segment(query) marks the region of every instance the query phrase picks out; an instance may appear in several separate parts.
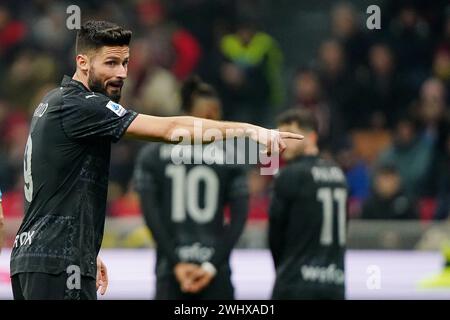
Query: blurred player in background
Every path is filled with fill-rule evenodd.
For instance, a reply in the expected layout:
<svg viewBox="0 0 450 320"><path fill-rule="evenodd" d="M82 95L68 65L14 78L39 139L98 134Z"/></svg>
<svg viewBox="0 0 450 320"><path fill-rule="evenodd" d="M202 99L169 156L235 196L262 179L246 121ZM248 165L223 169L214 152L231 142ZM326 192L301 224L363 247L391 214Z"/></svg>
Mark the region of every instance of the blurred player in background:
<svg viewBox="0 0 450 320"><path fill-rule="evenodd" d="M345 287L344 258L346 237L347 201L347 186L344 174L333 162L319 158L317 125L314 116L306 110L290 110L280 115L278 122L279 130L288 130L304 135L305 139L301 144L289 143L282 156L288 162L275 179L274 192L269 215L269 243L276 270L276 278L273 290L272 299L345 299Z"/></svg>
<svg viewBox="0 0 450 320"><path fill-rule="evenodd" d="M4 219L2 205L2 193L0 189L0 254L3 247L5 234L4 225Z"/></svg>
<svg viewBox="0 0 450 320"><path fill-rule="evenodd" d="M185 149L192 164L174 164L171 157L174 146L160 143L147 145L141 151L137 164L135 178L146 223L152 232L157 248L156 277L156 299L234 299L234 293L229 262L230 255L244 228L248 209L248 195L244 166L221 164L205 164L208 160L202 154L202 149L191 146L186 146L189 150ZM196 76L186 81L182 89L182 108L185 113L197 117L216 120L220 118L221 110L220 102L215 90L209 85L200 81ZM225 162L223 149L214 144L207 146L217 148L213 154ZM230 221L225 223L224 209L229 203Z"/></svg>

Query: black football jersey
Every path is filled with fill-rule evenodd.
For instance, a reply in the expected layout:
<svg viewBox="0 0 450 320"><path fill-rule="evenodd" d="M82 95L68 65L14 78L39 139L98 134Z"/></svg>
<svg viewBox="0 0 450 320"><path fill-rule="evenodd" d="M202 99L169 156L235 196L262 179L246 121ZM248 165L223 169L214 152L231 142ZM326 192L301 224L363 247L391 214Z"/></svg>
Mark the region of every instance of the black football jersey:
<svg viewBox="0 0 450 320"><path fill-rule="evenodd" d="M39 272L56 274L65 271L70 264L80 267L81 274L96 278L96 258L101 245L104 227L111 143L119 140L137 115L135 111L127 110L104 95L90 91L81 83L65 76L60 87L49 92L35 110L24 155L24 174L25 212L23 221L16 237L11 256L11 275L23 272Z"/></svg>
<svg viewBox="0 0 450 320"><path fill-rule="evenodd" d="M275 291L291 287L303 288L308 287L343 288L345 283L344 260L346 237L347 209L347 185L345 176L341 169L333 163L315 156L302 156L291 162L281 170L275 180L273 197L270 208L269 235L269 242L276 269L276 278Z"/></svg>
<svg viewBox="0 0 450 320"><path fill-rule="evenodd" d="M188 145L183 146L158 143L153 143L143 148L138 158L135 173L136 186L140 194L143 213L156 241L157 247L157 263L156 270L158 275L172 273L173 264L182 261L201 263L207 261L218 267L227 261L229 254L244 226L247 214L248 198L245 171L243 166L227 164L219 159L224 157L223 149L219 148L215 145L192 146ZM231 226L231 231L225 220L224 209L229 202L231 206L231 219L238 222ZM215 152L209 152L215 159L208 159L202 155L205 148L215 148Z"/></svg>

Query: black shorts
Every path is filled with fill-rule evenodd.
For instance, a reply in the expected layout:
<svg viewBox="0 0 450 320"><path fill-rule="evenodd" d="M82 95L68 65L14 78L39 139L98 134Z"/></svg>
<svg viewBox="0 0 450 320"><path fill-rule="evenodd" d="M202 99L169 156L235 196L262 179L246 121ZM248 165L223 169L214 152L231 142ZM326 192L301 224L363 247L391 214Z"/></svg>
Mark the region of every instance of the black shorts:
<svg viewBox="0 0 450 320"><path fill-rule="evenodd" d="M13 296L15 300L97 300L96 289L96 280L90 277L81 276L79 285L79 289L68 283L68 275L65 271L59 274L33 273L21 273L11 276Z"/></svg>
<svg viewBox="0 0 450 320"><path fill-rule="evenodd" d="M176 279L174 275L158 277L156 283L156 292L155 299L158 300L234 300L234 288L231 281L231 274L229 270L225 269L226 270L220 270L205 289L195 294L182 292L180 288L180 284Z"/></svg>

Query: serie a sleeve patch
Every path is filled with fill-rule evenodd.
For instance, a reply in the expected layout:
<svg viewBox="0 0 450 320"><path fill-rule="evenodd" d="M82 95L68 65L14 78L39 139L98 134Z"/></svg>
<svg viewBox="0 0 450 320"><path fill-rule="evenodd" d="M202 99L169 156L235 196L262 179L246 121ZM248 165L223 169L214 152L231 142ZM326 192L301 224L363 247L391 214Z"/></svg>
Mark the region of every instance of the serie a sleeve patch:
<svg viewBox="0 0 450 320"><path fill-rule="evenodd" d="M121 105L112 101L110 101L106 104L106 108L110 109L113 112L120 117L124 116L127 112L127 110L121 106Z"/></svg>

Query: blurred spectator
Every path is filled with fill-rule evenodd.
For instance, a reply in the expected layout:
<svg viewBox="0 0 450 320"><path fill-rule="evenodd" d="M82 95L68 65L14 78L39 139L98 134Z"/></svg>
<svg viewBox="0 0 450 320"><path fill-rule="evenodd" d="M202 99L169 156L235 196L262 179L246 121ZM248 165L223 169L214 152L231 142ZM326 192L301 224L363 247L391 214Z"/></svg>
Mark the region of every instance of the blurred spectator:
<svg viewBox="0 0 450 320"><path fill-rule="evenodd" d="M23 156L28 135L28 119L23 112L15 111L10 113L9 113L3 124L2 132L4 145L7 156L5 157L6 167L9 171L8 173L9 179L15 183L17 176L21 174L23 170ZM8 191L8 188L5 188L4 191Z"/></svg>
<svg viewBox="0 0 450 320"><path fill-rule="evenodd" d="M4 194L3 199L3 204L4 214L5 218L21 218L23 215L24 209L23 202L24 204L23 197L23 190L12 190Z"/></svg>
<svg viewBox="0 0 450 320"><path fill-rule="evenodd" d="M8 149L8 153L10 158L14 162L18 161L18 162L22 163L23 153L28 135L28 119L25 113L18 111L10 112L4 122L3 132L4 136L3 137L5 144Z"/></svg>
<svg viewBox="0 0 450 320"><path fill-rule="evenodd" d="M368 77L363 80L366 94L367 111L369 111L366 117L370 117L368 120L372 127L384 127L393 128L401 113L405 108L408 102L408 93L399 74L396 71L396 65L391 48L385 43L375 43L369 50L369 70Z"/></svg>
<svg viewBox="0 0 450 320"><path fill-rule="evenodd" d="M12 186L14 184L15 174L11 165L9 161L8 149L6 147L5 141L7 129L7 120L9 116L10 108L6 101L0 100L0 189L4 192L8 191Z"/></svg>
<svg viewBox="0 0 450 320"><path fill-rule="evenodd" d="M137 193L132 190L131 183L129 188L128 188L126 193L122 196L114 200L109 204L108 209L108 215L112 217L141 216L141 210Z"/></svg>
<svg viewBox="0 0 450 320"><path fill-rule="evenodd" d="M412 118L407 116L400 119L396 127L393 144L381 154L378 161L378 165L393 165L398 168L401 179L403 183L403 187L406 195L412 197L417 197L420 193L431 163L433 146L428 139L418 134L416 124Z"/></svg>
<svg viewBox="0 0 450 320"><path fill-rule="evenodd" d="M447 219L450 214L450 129L446 134L445 144L443 149L437 156L433 166L433 173L431 179L436 182L437 188L437 206L436 211L434 217L436 219Z"/></svg>
<svg viewBox="0 0 450 320"><path fill-rule="evenodd" d="M0 69L9 62L12 57L13 51L25 38L27 33L27 29L24 22L13 18L12 13L6 4L2 3L0 5Z"/></svg>
<svg viewBox="0 0 450 320"><path fill-rule="evenodd" d="M331 13L331 32L334 37L343 43L348 60L351 68L355 68L364 63L367 50L367 39L362 30L360 21L358 21L358 17L354 6L348 2L341 2L334 7Z"/></svg>
<svg viewBox="0 0 450 320"><path fill-rule="evenodd" d="M278 106L282 103L284 94L281 78L283 55L275 39L258 29L253 21L241 21L238 25L235 33L226 35L221 39L220 50L223 57L219 72L220 82L219 88L224 99L224 117L228 120L246 121L258 124L267 124L272 122L273 108Z"/></svg>
<svg viewBox="0 0 450 320"><path fill-rule="evenodd" d="M248 218L246 228L239 241L240 247L251 248L265 248L267 245L267 235L265 231L267 229L268 217L268 213L270 201L270 190L271 176L263 175L260 174L260 169L256 166L248 170L247 182L249 193L249 199ZM227 214L229 217L229 212Z"/></svg>
<svg viewBox="0 0 450 320"><path fill-rule="evenodd" d="M5 77L0 80L0 91L4 91L4 95L8 98L10 103L15 107L23 110L34 109L38 106L30 106L32 99L44 83L55 83L57 76L57 66L51 56L31 50L23 50L14 59Z"/></svg>
<svg viewBox="0 0 450 320"><path fill-rule="evenodd" d="M119 144L113 146L111 150L110 174L109 178L111 183L116 183L119 188L121 194L125 193L128 188L129 183L131 179L134 168L134 161L137 155L138 151L143 142L139 142L127 140Z"/></svg>
<svg viewBox="0 0 450 320"><path fill-rule="evenodd" d="M170 10L174 19L191 32L200 43L202 50L202 56L199 62L198 68L198 73L202 78L209 79L214 79L214 71L217 67L217 56L216 47L223 35L226 34L235 15L235 5L243 2L234 3L234 1L188 0L175 0L170 7Z"/></svg>
<svg viewBox="0 0 450 320"><path fill-rule="evenodd" d="M450 90L450 10L447 6L446 19L443 25L442 32L443 33L442 37L438 43L437 48L434 54L433 66L433 70L434 76L440 79L445 85L448 93ZM447 98L447 103L450 104L450 94Z"/></svg>
<svg viewBox="0 0 450 320"><path fill-rule="evenodd" d="M446 104L446 95L445 88L442 82L435 78L431 78L424 82L421 88L419 100L414 106L417 120L418 118L422 137L430 142L433 148L432 153L432 162L430 166L429 171L426 176L426 179L421 191L421 196L435 197L438 189L438 183L441 173L439 169L442 156L446 153L446 136L449 129L449 113Z"/></svg>
<svg viewBox="0 0 450 320"><path fill-rule="evenodd" d="M397 16L392 22L390 30L391 34L391 38L397 58L399 72L406 77L409 82L410 89L417 89L426 76L428 68L431 62L431 52L430 48L431 44L429 36L429 29L427 24L421 17L414 6L408 4L401 8Z"/></svg>
<svg viewBox="0 0 450 320"><path fill-rule="evenodd" d="M19 218L23 216L24 208L24 199L23 190L24 186L23 179L23 174L16 174L13 186L8 191L3 193L3 201L2 205L4 214L6 218Z"/></svg>
<svg viewBox="0 0 450 320"><path fill-rule="evenodd" d="M334 149L340 139L342 134L339 115L335 110L330 107L322 88L317 72L309 68L300 68L295 75L293 83L293 100L292 105L297 108L305 108L311 111L315 116L318 122L319 142L322 150L327 149Z"/></svg>
<svg viewBox="0 0 450 320"><path fill-rule="evenodd" d="M251 223L257 220L262 220L266 221L268 218L269 194L269 185L270 181L269 176L261 175L260 172L260 168L255 167L249 170L248 177L248 185L250 198L249 201L249 209L248 218Z"/></svg>
<svg viewBox="0 0 450 320"><path fill-rule="evenodd" d="M199 43L191 33L167 19L165 7L161 1L157 0L145 0L138 3L137 8L137 17L143 34L150 43L150 54L154 62L159 65L170 70L179 80L185 80L196 68L201 55L201 49Z"/></svg>
<svg viewBox="0 0 450 320"><path fill-rule="evenodd" d="M434 76L439 79L445 84L448 93L450 90L450 38L449 43L447 47L441 47L435 52L433 63L433 68L432 66ZM450 103L450 98L447 97L447 103Z"/></svg>
<svg viewBox="0 0 450 320"><path fill-rule="evenodd" d="M8 160L8 156L5 150L0 150L0 187L3 192L7 191L8 190L12 187L14 179L16 175L11 165Z"/></svg>
<svg viewBox="0 0 450 320"><path fill-rule="evenodd" d="M66 23L66 15L60 13L66 12L67 4L56 2L48 2L47 6L40 12L35 12L30 22L30 36L29 40L31 45L40 50L56 55L64 55L69 47L70 49L73 39L71 33L67 32Z"/></svg>
<svg viewBox="0 0 450 320"><path fill-rule="evenodd" d="M167 70L156 64L153 57L151 56L152 52L151 48L152 44L141 38L132 42L130 50L133 52L133 59L130 60L129 67L129 74L123 89L123 104L131 106L136 110L143 113L160 116L166 116L175 115L180 112L180 99L178 91L179 85L175 76Z"/></svg>
<svg viewBox="0 0 450 320"><path fill-rule="evenodd" d="M424 82L421 88L419 100L415 106L417 115L421 129L425 137L430 140L434 144L438 144L440 148L442 145L442 136L448 125L448 118L447 116L448 112L446 104L446 91L445 87L441 81L434 78L430 78Z"/></svg>
<svg viewBox="0 0 450 320"><path fill-rule="evenodd" d="M392 144L392 136L390 131L384 128L374 126L367 129L362 129L352 132L351 137L352 141L353 149L357 157L364 161L368 166L372 166L378 159L380 154Z"/></svg>
<svg viewBox="0 0 450 320"><path fill-rule="evenodd" d="M381 166L376 172L374 180L373 193L364 204L361 217L364 219L381 219L385 220L398 219L413 219L417 218L417 214L415 210L415 205L412 199L403 193L402 188L403 183L400 175L396 168L392 166L387 165L385 166Z"/></svg>
<svg viewBox="0 0 450 320"><path fill-rule="evenodd" d="M336 40L332 39L323 41L319 49L319 65L320 79L323 86L324 93L331 103L330 108L332 108L337 117L333 117L333 121L341 121L344 128L351 129L366 125L362 121L368 112L365 105L360 103L361 97L361 91L357 89L357 84L351 71L347 67L343 45Z"/></svg>
<svg viewBox="0 0 450 320"><path fill-rule="evenodd" d="M349 204L349 208L348 212L350 217L357 217L360 213L362 204L369 194L370 186L369 169L367 165L356 156L351 144L346 144L337 152L336 159L339 165L345 173L347 180L349 192L348 196Z"/></svg>

